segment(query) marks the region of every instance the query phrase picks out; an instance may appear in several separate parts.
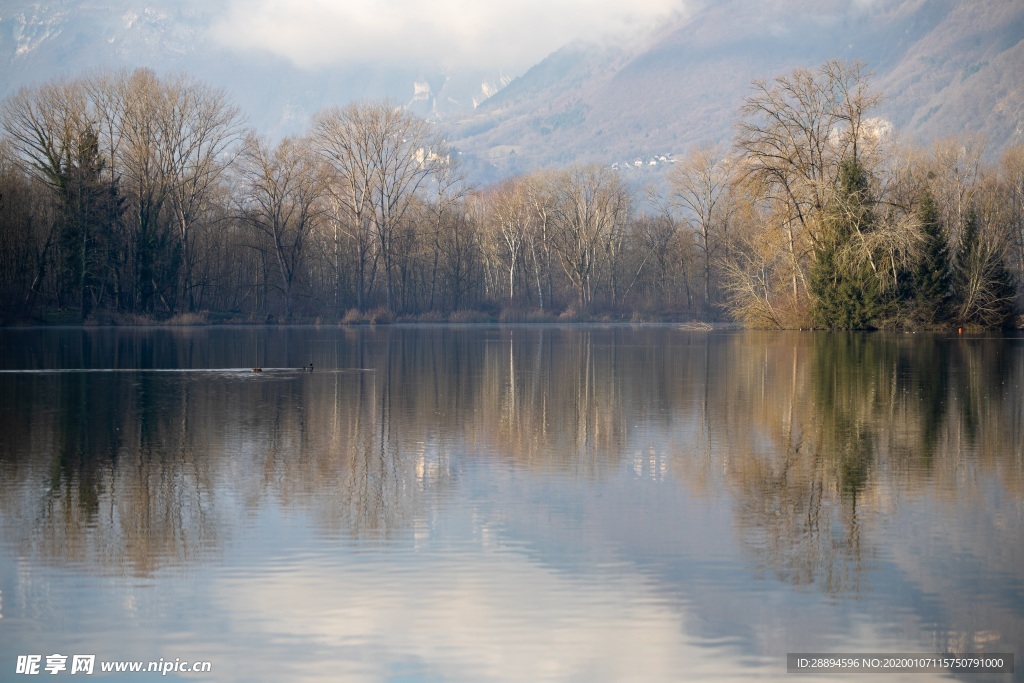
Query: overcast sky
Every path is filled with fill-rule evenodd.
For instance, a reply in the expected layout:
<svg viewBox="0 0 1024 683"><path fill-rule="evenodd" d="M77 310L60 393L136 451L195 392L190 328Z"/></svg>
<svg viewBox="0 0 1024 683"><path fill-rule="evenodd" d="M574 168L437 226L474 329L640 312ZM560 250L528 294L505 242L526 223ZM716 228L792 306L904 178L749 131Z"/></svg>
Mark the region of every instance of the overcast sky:
<svg viewBox="0 0 1024 683"><path fill-rule="evenodd" d="M215 39L234 48L263 48L303 66L382 61L407 65L418 62L447 67L478 67L516 72L526 69L558 48L577 39L625 39L683 11L683 0L441 0L231 0L228 11L212 28Z"/></svg>

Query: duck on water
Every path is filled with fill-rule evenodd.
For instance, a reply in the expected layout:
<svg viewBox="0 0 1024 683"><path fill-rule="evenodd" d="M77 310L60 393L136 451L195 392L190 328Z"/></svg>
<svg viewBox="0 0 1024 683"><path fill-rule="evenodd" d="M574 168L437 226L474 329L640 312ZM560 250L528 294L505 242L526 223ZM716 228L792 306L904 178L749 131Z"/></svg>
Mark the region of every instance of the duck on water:
<svg viewBox="0 0 1024 683"><path fill-rule="evenodd" d="M304 372L308 372L312 373L314 370L314 365L311 361L308 365L300 369ZM263 372L263 367L255 367L251 369L254 372Z"/></svg>

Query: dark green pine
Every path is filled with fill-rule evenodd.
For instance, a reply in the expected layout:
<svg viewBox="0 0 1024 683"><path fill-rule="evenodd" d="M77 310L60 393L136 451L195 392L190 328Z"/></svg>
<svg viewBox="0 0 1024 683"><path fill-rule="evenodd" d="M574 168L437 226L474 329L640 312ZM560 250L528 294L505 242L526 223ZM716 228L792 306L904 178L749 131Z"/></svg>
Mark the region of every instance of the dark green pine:
<svg viewBox="0 0 1024 683"><path fill-rule="evenodd" d="M923 240L922 246L912 272L912 280L913 290L906 295L914 302L915 315L925 324L936 324L946 321L951 313L949 309L952 278L947 235L941 221L937 204L931 192L925 189L918 212Z"/></svg>
<svg viewBox="0 0 1024 683"><path fill-rule="evenodd" d="M857 232L869 232L874 226L867 175L855 158L843 161L837 183L836 198L826 217L822 238L815 251L815 257L809 272L810 286L814 299L812 318L815 325L829 329L871 329L884 309L884 292L867 259L850 257L857 247L851 243Z"/></svg>

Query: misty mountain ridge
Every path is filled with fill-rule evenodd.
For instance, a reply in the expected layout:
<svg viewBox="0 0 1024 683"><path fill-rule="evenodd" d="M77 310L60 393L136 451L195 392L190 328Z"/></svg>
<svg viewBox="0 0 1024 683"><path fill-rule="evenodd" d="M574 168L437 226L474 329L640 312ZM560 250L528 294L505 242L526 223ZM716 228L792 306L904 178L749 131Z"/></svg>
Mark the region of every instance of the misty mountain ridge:
<svg viewBox="0 0 1024 683"><path fill-rule="evenodd" d="M342 105L352 100L391 98L418 114L439 122L464 116L511 80L508 74L472 68L450 73L429 65L405 68L369 63L340 67L301 68L283 58L264 51L226 49L211 36L209 28L218 16L210 4L197 0L158 0L143 5L131 0L59 0L52 2L12 1L0 14L0 96L7 97L25 85L35 85L60 76L74 76L101 69L149 67L160 73L184 72L225 91L243 111L257 130L275 136L302 131L312 114L325 106Z"/></svg>
<svg viewBox="0 0 1024 683"><path fill-rule="evenodd" d="M62 0L35 3L13 0L0 16L0 96L60 75L76 76L94 69L150 66L160 73L185 72L226 91L258 131L274 136L301 131L316 110L361 99L390 98L445 127L475 177L483 181L544 167L586 161L634 169L654 169L696 144L730 142L738 109L755 79L767 79L798 67L814 67L831 58L863 61L884 101L875 114L890 122L900 136L923 144L953 134L978 133L987 140L991 154L1024 140L1024 87L1019 75L1024 69L1024 3L1013 0L826 0L728 0L689 5L690 11L664 23L641 40L565 45L518 76L480 67L445 68L427 63L408 67L371 63L303 68L267 51L226 49L208 31L218 12L200 0L139 4L130 0Z"/></svg>

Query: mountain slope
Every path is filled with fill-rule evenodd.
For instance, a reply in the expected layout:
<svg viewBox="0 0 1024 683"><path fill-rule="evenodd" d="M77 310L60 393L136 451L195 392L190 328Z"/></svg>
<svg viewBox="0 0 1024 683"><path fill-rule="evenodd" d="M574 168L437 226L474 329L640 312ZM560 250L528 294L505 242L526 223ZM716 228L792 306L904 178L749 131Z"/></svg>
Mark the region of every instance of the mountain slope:
<svg viewBox="0 0 1024 683"><path fill-rule="evenodd" d="M683 152L689 145L731 141L736 114L753 80L784 73L800 66L816 66L831 58L862 61L873 74L872 85L886 97L878 113L893 122L902 135L923 142L966 131L983 133L994 152L1022 140L1022 82L1018 76L1024 69L1024 3L1002 0L979 3L950 0L877 0L871 3L732 0L710 4L628 55L621 48L566 48L531 70L486 104L459 129L461 143L468 152L486 157L499 175L578 159L610 163Z"/></svg>
<svg viewBox="0 0 1024 683"><path fill-rule="evenodd" d="M1020 75L1024 69L1024 3L997 0L983 3L952 3L942 22L924 37L909 47L901 60L878 79L879 88L890 96L885 108L893 122L916 138L925 141L964 131L981 133L995 150L1024 140L1024 82Z"/></svg>

